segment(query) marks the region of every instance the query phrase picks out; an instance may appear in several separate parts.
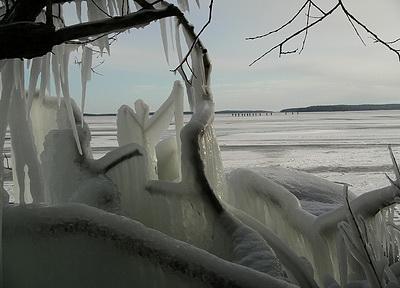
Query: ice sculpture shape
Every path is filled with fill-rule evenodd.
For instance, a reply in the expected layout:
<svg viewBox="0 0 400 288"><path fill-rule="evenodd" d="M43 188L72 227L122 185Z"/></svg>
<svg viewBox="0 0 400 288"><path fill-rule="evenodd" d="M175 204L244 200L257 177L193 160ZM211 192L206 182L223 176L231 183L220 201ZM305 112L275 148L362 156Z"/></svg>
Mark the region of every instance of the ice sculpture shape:
<svg viewBox="0 0 400 288"><path fill-rule="evenodd" d="M28 99L25 99L24 63L18 60L0 61L2 88L0 104L0 143L3 147L6 127L10 123L15 158L14 178L21 191L19 198L22 205L29 193L35 202L44 202L52 207L29 205L9 206L5 208L4 251L5 282L6 286L31 287L53 286L60 287L111 287L120 279L123 287L139 286L172 287L322 287L376 287L381 284L386 287L398 287L399 228L394 221L394 206L399 196L399 168L391 151L391 156L395 169L396 181L391 180L392 186L373 191L351 201L347 206L339 206L345 197L337 197L331 186L302 175L279 181L270 176L265 178L248 171L235 171L227 186L213 126L214 104L210 86L211 65L205 48L185 18L177 22L174 38L179 60L184 60L179 36L181 27L188 47L194 47L186 64L191 66L192 76L184 77L189 103L194 115L183 129L182 87L175 83L171 95L155 115L149 119L149 109L143 101L135 102L135 109L121 108L118 136L121 146L98 160L92 160L90 149L90 134L78 109L70 97L68 67L71 46L61 45L43 57L31 60ZM101 0L97 3L88 1L86 12L89 21L103 20L104 14L123 15L131 8L124 0ZM86 84L90 77L92 54L85 46L81 70L83 110ZM322 192L319 201L338 206L306 211L303 203L309 203L316 199L304 190L314 190L316 184ZM175 112L176 136L159 142L163 130L168 126ZM166 21L161 21L163 43L167 57L171 55ZM107 36L90 42L102 52L109 49ZM46 91L50 94L50 75L52 71L58 99L46 97ZM178 5L186 12L189 8L188 0L178 0ZM82 16L81 2L76 1L78 19ZM124 215L109 214L89 206L96 207ZM43 172L44 189L40 189L40 171ZM26 143L20 143L21 133L28 135ZM368 252L373 253L373 266L368 263ZM34 96L40 75L39 97ZM373 277L374 269L385 278ZM61 16L53 21L59 29ZM307 179L307 183L297 183L298 178ZM78 202L83 204L64 205L66 202ZM352 277L362 280L352 284ZM21 120L15 116L22 112ZM145 227L131 219L139 220ZM183 69L176 70L183 75Z"/></svg>
<svg viewBox="0 0 400 288"><path fill-rule="evenodd" d="M81 117L81 113L75 102L71 100L72 110L76 121L74 125L78 133L83 153L82 155L77 149L66 105L62 99L59 106L57 98L47 96L42 99L35 95L32 102L31 115L36 145L41 162L41 167L45 180L45 190L44 202L55 204L74 202L83 203L110 211L128 210L125 204L121 206L121 200L125 203L129 203L129 195L123 192L132 193L137 182L128 182L129 188L123 186L124 180L120 178L115 178L111 176L117 174L121 165L134 165L130 171L141 171L145 164L144 153L141 147L134 144L126 145L108 153L103 157L97 160L93 159L90 146L90 132L88 126ZM134 179L144 179L142 185L138 186L140 190L144 190L146 178L141 175Z"/></svg>
<svg viewBox="0 0 400 288"><path fill-rule="evenodd" d="M125 105L118 110L117 123L117 130L118 142L120 146L131 143L136 143L144 147L148 160L148 165L147 169L149 179L158 179L157 166L157 161L155 148L161 137L161 133L167 129L173 116L175 115L177 145L178 149L177 154L180 155L180 140L179 136L180 130L183 125L183 86L179 81L175 81L170 95L157 111L149 119L149 107L141 100L135 101L135 111L129 107Z"/></svg>
<svg viewBox="0 0 400 288"><path fill-rule="evenodd" d="M84 205L73 204L56 207L30 207L26 209L19 207L7 207L4 212L5 224L4 257L5 287L15 286L21 288L55 287L62 288L73 287L77 288L92 287L104 288L115 287L131 287L133 282L138 287L242 287L250 288L263 287L292 288L296 286L270 276L224 260L186 243L178 241L152 229L148 228L137 222ZM32 240L22 245L27 237ZM20 271L24 271L24 277L21 277Z"/></svg>
<svg viewBox="0 0 400 288"><path fill-rule="evenodd" d="M340 260L340 244L337 226L348 218L348 212L345 206L341 206L317 217L303 210L298 199L282 186L251 171L242 169L232 172L228 180L229 188L224 200L257 220L264 225L259 226L251 222L245 222L262 234L262 226L266 227L279 237L287 246L299 256L305 257L316 271L316 279L319 283L323 283L324 275L330 275L339 280L340 268L344 266ZM384 216L378 220L375 215L378 211L394 203L400 194L400 190L393 186L388 187L366 193L351 201L352 210L354 214L365 218L374 230L383 225L392 217ZM391 241L392 234L387 231L378 234L376 244L371 247L378 252L383 244L387 249L398 249L393 247L398 240ZM365 275L358 261L348 261L349 269L361 278ZM275 249L273 242L266 240ZM280 180L284 182L283 174Z"/></svg>

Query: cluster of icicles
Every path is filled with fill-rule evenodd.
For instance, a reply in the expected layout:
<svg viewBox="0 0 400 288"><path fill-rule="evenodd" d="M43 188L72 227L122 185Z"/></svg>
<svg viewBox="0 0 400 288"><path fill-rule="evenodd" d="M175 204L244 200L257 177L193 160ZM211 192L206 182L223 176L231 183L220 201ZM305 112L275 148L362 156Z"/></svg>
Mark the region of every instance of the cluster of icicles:
<svg viewBox="0 0 400 288"><path fill-rule="evenodd" d="M0 144L3 148L7 125L11 133L14 189L12 196L17 204L9 204L8 195L3 191L2 281L5 287L300 287L400 287L399 243L400 237L399 229L394 220L396 212L394 206L398 200L400 175L395 159L391 151L396 177L390 186L355 197L339 195L338 205L317 216L303 209L300 201L282 178L280 183L247 170L237 170L225 177L213 126L214 106L210 86L210 70L207 54L198 43L191 52L192 78L184 87L179 81L174 82L170 96L150 118L148 106L141 100L135 102L134 109L125 105L119 109L117 119L119 147L97 160L93 159L90 146L90 131L82 116L87 83L91 74L93 47L108 50L108 42L101 38L80 49L81 54L82 104L81 111L70 97L68 74L69 55L76 46L62 45L55 47L51 53L26 63L20 60L1 61ZM98 5L112 15L123 15L125 1L102 0L93 5L87 0L87 17L89 21L105 18L103 12L99 12ZM193 114L188 124L183 122L183 105L185 89ZM161 135L174 119L176 135L160 141ZM169 40L165 21L161 21L162 38L167 56ZM178 57L182 60L179 26L176 25L175 36ZM309 189L307 181L317 181L309 175L301 175L303 184L296 189ZM194 40L193 34L182 31L189 48ZM53 75L56 97L50 97L50 75ZM332 185L320 180L318 190L322 193ZM188 10L189 2L177 1L182 10ZM77 15L81 19L80 1L76 1ZM24 77L28 69L29 73L27 90Z"/></svg>

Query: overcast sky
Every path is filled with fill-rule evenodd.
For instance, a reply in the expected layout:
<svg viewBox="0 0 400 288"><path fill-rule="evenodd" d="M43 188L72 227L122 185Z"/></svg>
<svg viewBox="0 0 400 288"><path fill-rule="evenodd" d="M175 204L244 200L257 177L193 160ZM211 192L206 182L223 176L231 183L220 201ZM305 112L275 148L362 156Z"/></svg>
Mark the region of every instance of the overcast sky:
<svg viewBox="0 0 400 288"><path fill-rule="evenodd" d="M346 18L337 12L310 31L303 53L279 57L275 51L250 68L248 65L251 61L283 39L306 21L305 15L289 29L275 36L256 41L244 41L245 37L267 32L278 27L291 17L302 4L304 0L253 0L249 1L227 0L215 0L213 20L201 38L208 49L213 63L212 88L217 109L256 109L277 110L288 107L324 104L400 103L400 63L397 56L381 45L373 42L365 32L361 33L367 44L366 47L360 42ZM123 104L132 104L136 99L143 98L150 106L151 110L156 109L169 94L173 81L178 78L168 70L176 65L176 61L168 65L164 57L158 22L144 29L132 31L119 37L119 41L112 46L111 57L105 57L105 63L96 70L105 76L94 75L88 86L87 112L115 112ZM350 11L385 40L389 41L400 37L400 2L396 0L346 0ZM192 4L192 12L187 16L199 29L206 20L208 0L200 0L203 5L200 11ZM287 45L288 50L301 46L302 36ZM73 90L76 99L80 101L80 85L74 85ZM328 9L333 1L319 0L322 6ZM80 83L77 73L71 73L75 83Z"/></svg>

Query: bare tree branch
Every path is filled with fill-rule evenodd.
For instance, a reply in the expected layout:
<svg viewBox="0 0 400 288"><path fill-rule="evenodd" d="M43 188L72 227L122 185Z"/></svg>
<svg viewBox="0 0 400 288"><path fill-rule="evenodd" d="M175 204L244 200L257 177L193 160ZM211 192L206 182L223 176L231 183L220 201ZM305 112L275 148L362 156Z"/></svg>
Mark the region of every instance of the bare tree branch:
<svg viewBox="0 0 400 288"><path fill-rule="evenodd" d="M296 52L297 50L293 51L289 51L290 53L286 52L282 53L283 49L283 45L300 34L322 21L334 12L340 5L338 2L332 9L327 12L324 16L303 28L299 30L287 38L283 41L273 47L254 60L253 62L249 64L250 67L267 55L278 48L280 49L279 52L279 56L283 55L284 54L291 54Z"/></svg>
<svg viewBox="0 0 400 288"><path fill-rule="evenodd" d="M366 46L365 42L356 26L361 27L364 31L371 35L374 41L381 44L391 51L395 53L400 61L400 50L391 45L395 44L400 41L400 38L392 41L385 41L348 11L342 0L338 0L335 6L326 12L311 0L307 0L292 18L280 27L279 28L262 35L246 38L248 40L257 39L268 36L274 33L281 31L297 19L308 3L307 14L306 12L307 21L306 25L296 32L292 34L287 38L265 52L248 65L251 66L273 51L279 48L279 57L286 54L294 54L298 49L286 51L283 48L286 43L296 37L305 31L304 39L303 39L299 54L303 51L307 37L309 29L324 20L336 10L340 8L347 18L356 34L363 44ZM310 16L311 6L318 10L323 16L316 18L318 19L310 24L310 19L315 18Z"/></svg>
<svg viewBox="0 0 400 288"><path fill-rule="evenodd" d="M326 12L324 11L317 5L311 0L310 1L313 7L317 9L322 15L326 15Z"/></svg>
<svg viewBox="0 0 400 288"><path fill-rule="evenodd" d="M354 24L352 20L349 16L349 15L346 14L346 16L348 20L352 26L356 34L360 40L364 45L365 47L366 45L366 44L362 37L361 36L358 30Z"/></svg>
<svg viewBox="0 0 400 288"><path fill-rule="evenodd" d="M396 49L392 47L389 43L384 41L375 33L368 28L348 11L341 0L339 0L339 4L340 4L343 11L346 15L361 27L367 32L375 38L376 42L380 43L386 47L397 55L399 62L400 60L400 56L399 49Z"/></svg>
<svg viewBox="0 0 400 288"><path fill-rule="evenodd" d="M308 34L308 27L305 31L305 35L303 40L301 49L299 53L300 55L304 49L306 41ZM307 14L307 18L306 27L310 26L309 25L310 17L309 18L312 3L310 0L308 7Z"/></svg>
<svg viewBox="0 0 400 288"><path fill-rule="evenodd" d="M387 42L389 44L394 44L400 41L400 38Z"/></svg>
<svg viewBox="0 0 400 288"><path fill-rule="evenodd" d="M260 35L245 38L245 40L254 40L269 36L270 35L276 33L280 31L292 23L299 15L310 1L309 0L305 2L301 7L295 14L293 17L280 27L267 33Z"/></svg>

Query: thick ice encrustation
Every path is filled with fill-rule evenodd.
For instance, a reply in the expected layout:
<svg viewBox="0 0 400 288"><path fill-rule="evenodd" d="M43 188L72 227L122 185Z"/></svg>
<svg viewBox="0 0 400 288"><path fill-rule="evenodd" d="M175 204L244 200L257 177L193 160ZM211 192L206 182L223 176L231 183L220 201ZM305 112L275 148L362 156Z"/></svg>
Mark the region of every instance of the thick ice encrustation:
<svg viewBox="0 0 400 288"><path fill-rule="evenodd" d="M139 223L117 215L108 213L83 205L74 205L55 207L9 207L5 208L4 247L5 287L15 286L20 288L53 287L73 287L77 288L90 287L106 288L113 287L131 287L132 283L137 287L245 287L249 288L262 287L294 288L295 286L273 277L221 259L211 254L146 227ZM27 237L33 241L26 242ZM21 278L21 270L25 276Z"/></svg>
<svg viewBox="0 0 400 288"><path fill-rule="evenodd" d="M239 170L232 172L226 182L218 144L213 127L214 105L210 84L211 65L205 48L187 23L176 23L174 34L171 19L164 19L160 21L162 42L168 62L171 48L177 50L179 62L183 59L180 35L182 31L190 54L187 64L191 73L187 78L182 69L177 69L185 82L188 101L193 114L189 122L183 126L183 86L175 81L170 97L153 116L149 118L149 108L142 100L135 101L135 110L123 105L118 114L118 139L120 146L100 159L93 159L90 146L90 132L83 118L87 81L91 78L92 48L109 52L108 37L81 39L90 42L81 52L82 112L70 96L68 68L70 53L78 46L60 45L42 57L33 59L26 69L21 60L0 61L1 81L0 118L0 143L3 147L7 124L11 133L15 190L18 206L5 205L3 254L5 286L32 287L111 287L118 283L123 287L268 287L398 287L400 273L399 258L400 228L395 221L395 205L399 196L400 171L390 149L396 177L391 186L367 193L357 198L338 194L338 186L297 171L271 170L263 177L251 171ZM130 13L129 3L123 0L101 0L86 2L87 9L82 9L80 0L75 2L78 21L94 21ZM175 117L176 135L160 142L162 133ZM189 10L189 0L177 0L176 4L185 12ZM53 76L56 97L49 97L51 73ZM62 26L62 5L60 18L53 19L57 30ZM36 21L45 22L46 16L42 12ZM31 196L34 205L23 205ZM28 81L24 80L26 70L30 68ZM156 9L166 4L158 2ZM25 83L29 83L26 96ZM43 201L46 206L36 205Z"/></svg>
<svg viewBox="0 0 400 288"><path fill-rule="evenodd" d="M250 215L262 223L274 233L299 256L305 257L316 271L316 280L320 283L324 282L320 275L330 275L337 279L341 278L343 264L340 247L344 249L349 245L360 248L360 243L353 244L353 242L346 241L347 245L340 246L340 234L349 235L350 231L355 234L354 229L337 230L338 225L349 218L348 208L341 206L317 217L313 216L302 209L299 200L290 192L275 182L249 171L241 169L231 173L228 181L229 185L228 193L224 197L227 202ZM351 201L352 213L364 218L370 231L383 231L377 234L369 232L367 239L375 254L384 251L380 255L391 255L390 249L397 251L397 234L386 230L387 223L393 222L393 210L377 218L376 212L393 203L397 193L395 187L389 187L365 194ZM361 260L349 259L347 264L353 272L353 277L361 277L368 270ZM279 181L285 183L284 173ZM256 225L256 230L262 232ZM382 256L378 259L387 259ZM313 205L319 205L317 201ZM315 195L318 201L319 196Z"/></svg>
<svg viewBox="0 0 400 288"><path fill-rule="evenodd" d="M118 142L120 146L132 143L136 143L144 147L148 160L148 166L147 168L149 179L158 179L157 172L157 162L155 150L156 145L160 139L162 132L167 129L174 114L176 119L176 132L178 136L183 125L183 116L178 115L183 113L183 99L183 88L179 81L176 81L170 95L157 111L149 119L149 107L142 101L138 99L135 103L135 111L128 106L124 105L118 110L117 123L117 130ZM179 136L177 139L180 142ZM178 156L180 153L178 150Z"/></svg>
<svg viewBox="0 0 400 288"><path fill-rule="evenodd" d="M345 202L344 196L342 192L343 188L341 185L328 181L316 176L293 169L288 169L280 167L266 167L262 169L255 169L259 174L283 186L298 198L300 201L302 208L312 214L317 216L335 209L343 205ZM356 198L352 194L351 199Z"/></svg>

